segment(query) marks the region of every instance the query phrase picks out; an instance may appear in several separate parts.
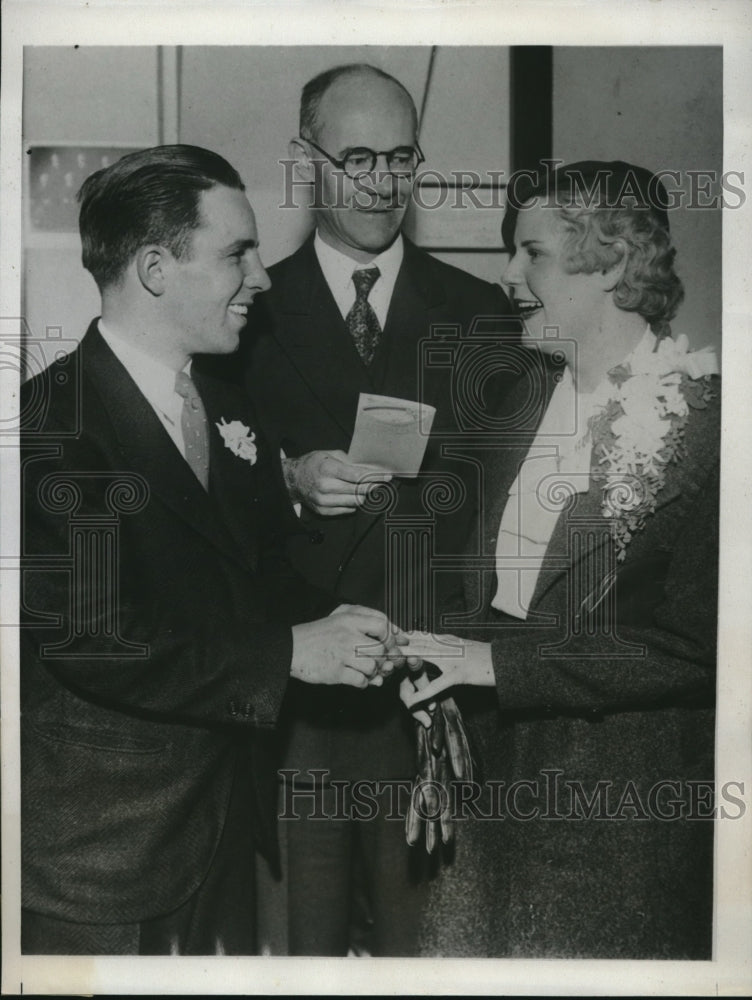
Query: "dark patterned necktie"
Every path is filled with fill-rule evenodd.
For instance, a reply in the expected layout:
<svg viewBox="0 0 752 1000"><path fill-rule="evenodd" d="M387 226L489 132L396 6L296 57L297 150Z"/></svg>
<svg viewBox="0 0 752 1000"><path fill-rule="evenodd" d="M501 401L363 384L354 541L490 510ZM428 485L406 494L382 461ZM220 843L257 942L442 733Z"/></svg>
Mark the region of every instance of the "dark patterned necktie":
<svg viewBox="0 0 752 1000"><path fill-rule="evenodd" d="M192 470L204 488L208 490L209 454L208 421L202 401L190 376L183 372L177 372L175 382L175 390L183 399L181 421L185 450L185 457Z"/></svg>
<svg viewBox="0 0 752 1000"><path fill-rule="evenodd" d="M359 354L365 365L371 365L382 331L377 317L368 299L370 291L380 275L380 270L376 267L365 269L358 269L353 272L352 279L356 289L356 299L347 316L346 322Z"/></svg>

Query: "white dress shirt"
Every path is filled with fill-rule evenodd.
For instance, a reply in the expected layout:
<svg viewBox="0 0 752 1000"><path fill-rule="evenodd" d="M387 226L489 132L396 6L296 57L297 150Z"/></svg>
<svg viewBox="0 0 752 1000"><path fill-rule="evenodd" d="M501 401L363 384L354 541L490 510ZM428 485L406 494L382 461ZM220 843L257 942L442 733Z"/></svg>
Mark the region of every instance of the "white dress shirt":
<svg viewBox="0 0 752 1000"><path fill-rule="evenodd" d="M404 254L404 246L401 233L388 249L379 254L371 261L363 265L324 242L317 229L314 240L314 248L325 279L331 291L342 317L346 318L355 301L356 291L352 276L354 270L365 270L375 267L379 267L380 275L371 289L368 298L383 330L397 277Z"/></svg>
<svg viewBox="0 0 752 1000"><path fill-rule="evenodd" d="M170 437L185 459L185 447L181 422L184 399L175 391L176 372L169 367L145 353L104 325L100 319L99 331L103 338L135 383L162 423ZM182 370L190 376L191 360Z"/></svg>

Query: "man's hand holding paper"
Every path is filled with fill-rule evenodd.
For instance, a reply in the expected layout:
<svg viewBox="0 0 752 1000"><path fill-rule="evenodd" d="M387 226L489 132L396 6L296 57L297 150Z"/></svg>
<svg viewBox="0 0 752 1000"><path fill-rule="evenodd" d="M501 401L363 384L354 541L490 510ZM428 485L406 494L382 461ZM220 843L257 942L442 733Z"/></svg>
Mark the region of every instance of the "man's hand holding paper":
<svg viewBox="0 0 752 1000"><path fill-rule="evenodd" d="M298 458L284 460L285 480L293 503L302 503L321 516L332 516L352 513L362 505L370 489L375 485L392 480L391 474L372 465L354 462L341 450L311 452Z"/></svg>
<svg viewBox="0 0 752 1000"><path fill-rule="evenodd" d="M360 393L357 416L349 453L338 450L323 450L310 452L298 458L284 458L283 463L286 484L292 503L303 504L320 516L334 516L352 513L363 505L372 487L391 480L393 475L414 478L420 470L435 413L434 407L413 401L367 393Z"/></svg>

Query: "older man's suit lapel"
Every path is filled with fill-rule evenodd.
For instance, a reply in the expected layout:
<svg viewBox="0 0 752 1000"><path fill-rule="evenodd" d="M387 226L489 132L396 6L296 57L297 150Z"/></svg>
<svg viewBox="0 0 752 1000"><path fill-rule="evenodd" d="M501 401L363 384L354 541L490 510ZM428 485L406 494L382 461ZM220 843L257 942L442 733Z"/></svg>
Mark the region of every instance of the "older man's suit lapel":
<svg viewBox="0 0 752 1000"><path fill-rule="evenodd" d="M405 253L392 295L381 342L369 371L371 387L365 390L400 398L415 400L420 394L425 402L430 402L430 389L418 382L417 373L426 370L419 362L419 353L422 340L429 335L432 317L439 318L439 311L445 300L444 291L438 283L431 281L412 245L405 239ZM365 537L383 518L383 512L371 513L360 508L352 518L352 544L347 558L350 558ZM393 481L393 487L398 490L404 487L403 479L398 478ZM410 487L417 487L414 481Z"/></svg>
<svg viewBox="0 0 752 1000"><path fill-rule="evenodd" d="M370 369L363 365L321 270L311 237L291 259L283 278L283 286L277 285L277 301L281 303L276 335L280 345L311 391L342 433L338 446L347 451L355 415L352 402L354 388L359 392L375 392L414 400L420 388L415 375L422 368L417 363L421 340L427 336L434 316L438 321L445 296L442 287L422 268L420 256L409 242L405 240L405 255L395 285L381 342ZM349 521L353 548L382 516L359 510Z"/></svg>
<svg viewBox="0 0 752 1000"><path fill-rule="evenodd" d="M363 364L320 268L311 236L293 257L277 289L280 312L275 332L280 345L322 407L342 431L343 437L340 445L347 450L354 416L352 406L352 387L362 392L375 391L371 373ZM336 392L336 385L347 386L347 392Z"/></svg>
<svg viewBox="0 0 752 1000"><path fill-rule="evenodd" d="M371 376L377 392L386 386L386 394L400 398L416 399L420 388L416 375L426 367L420 364L421 343L429 336L432 322L439 322L446 297L444 289L426 270L421 257L409 241L404 240L404 258L396 280L387 316L382 341L371 367Z"/></svg>
<svg viewBox="0 0 752 1000"><path fill-rule="evenodd" d="M280 314L275 333L280 345L314 395L346 436L346 450L353 422L352 387L361 392L383 392L389 395L413 399L419 387L416 380L417 359L421 341L428 335L432 321L440 319L445 293L440 284L431 279L414 247L406 240L404 259L396 281L380 345L370 368L363 365L321 270L311 237L292 258L276 290ZM347 392L337 393L336 385L347 386Z"/></svg>
<svg viewBox="0 0 752 1000"><path fill-rule="evenodd" d="M239 484L243 463L223 447L216 428L212 426L216 411L215 393L210 393L205 402L210 423L210 494L204 490L170 438L148 402L92 324L82 345L84 374L91 379L110 418L125 464L143 476L151 493L155 494L179 516L231 558L244 564L255 561L253 544L237 510L250 486L250 480ZM202 395L206 392L206 379L201 385ZM224 517L218 517L218 506L222 509ZM240 469L232 468L233 460Z"/></svg>

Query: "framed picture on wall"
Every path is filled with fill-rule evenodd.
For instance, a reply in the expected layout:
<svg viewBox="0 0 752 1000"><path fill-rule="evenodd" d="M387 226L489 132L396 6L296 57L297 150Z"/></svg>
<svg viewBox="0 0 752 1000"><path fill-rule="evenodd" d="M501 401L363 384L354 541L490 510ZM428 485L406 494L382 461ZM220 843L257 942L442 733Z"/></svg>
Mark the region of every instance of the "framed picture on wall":
<svg viewBox="0 0 752 1000"><path fill-rule="evenodd" d="M28 143L25 148L27 205L26 226L27 245L46 245L45 234L78 234L78 210L77 193L86 177L98 170L108 166L123 156L149 145L134 146L49 142L50 143Z"/></svg>
<svg viewBox="0 0 752 1000"><path fill-rule="evenodd" d="M427 173L418 176L414 190L410 216L406 228L407 233L418 245L430 252L485 253L504 254L500 238L501 224L504 213L506 185L503 180L484 182L479 175L447 181Z"/></svg>

